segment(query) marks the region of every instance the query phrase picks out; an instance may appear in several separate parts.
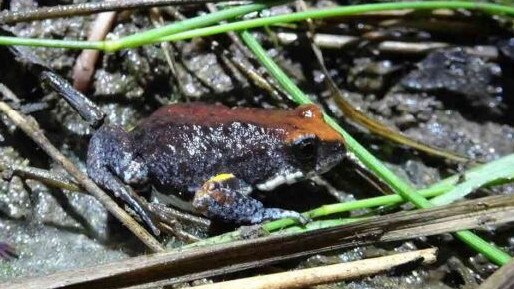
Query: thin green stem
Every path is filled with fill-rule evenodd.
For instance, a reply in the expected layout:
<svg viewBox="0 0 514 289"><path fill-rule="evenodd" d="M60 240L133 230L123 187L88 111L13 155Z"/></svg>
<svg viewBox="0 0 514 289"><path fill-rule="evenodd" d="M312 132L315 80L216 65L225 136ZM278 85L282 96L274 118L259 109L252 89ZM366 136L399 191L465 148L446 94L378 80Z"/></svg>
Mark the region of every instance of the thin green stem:
<svg viewBox="0 0 514 289"><path fill-rule="evenodd" d="M285 2L285 1L252 4L226 9L192 18L168 25L132 35L116 40L101 41L91 44L87 41L54 40L44 39L32 39L13 37L0 37L0 45L19 45L66 48L75 49L95 49L113 52L122 49L132 48L152 43L167 41L174 41L206 36L232 31L236 31L276 24L281 24L309 19L320 19L332 17L355 15L369 12L407 9L422 10L445 9L465 9L482 11L486 13L510 16L514 16L514 7L496 4L461 1L422 1L367 4L336 7L324 9L311 10L281 15L246 20L206 27L206 26L237 17L275 5Z"/></svg>
<svg viewBox="0 0 514 289"><path fill-rule="evenodd" d="M26 38L6 36L0 36L0 45L17 45L21 46L42 47L56 48L77 49L87 49L102 50L106 50L105 46L106 42L104 41L91 41L69 40L45 39L30 38Z"/></svg>
<svg viewBox="0 0 514 289"><path fill-rule="evenodd" d="M407 183L397 176L361 145L349 134L333 119L329 116L325 114L325 120L330 125L344 137L348 150L355 155L358 160L367 168L389 185L393 191L404 199L409 201L419 208L429 208L433 206L426 198L419 194ZM291 96L292 100L299 104L313 103L277 65L267 54L263 48L249 32L243 31L240 35L243 40L256 56L262 64L277 81ZM457 237L474 249L486 256L491 261L501 265L505 264L511 257L506 253L495 246L485 241L471 232L467 231L462 231L457 233Z"/></svg>
<svg viewBox="0 0 514 289"><path fill-rule="evenodd" d="M315 209L305 212L304 216L313 219L330 215L362 209L366 209L389 205L396 205L404 202L404 199L399 195L389 195L385 196L382 196L348 202L324 205ZM294 219L287 218L286 219L282 219L266 223L261 227L266 231L271 232L293 225L297 223ZM452 189L453 185L448 185L446 186L439 186L434 189L430 189L419 190L418 193L422 196L428 198L438 196Z"/></svg>
<svg viewBox="0 0 514 289"><path fill-rule="evenodd" d="M400 196L396 194L394 195L383 196L341 203L326 205L304 213L305 216L312 218L325 217L334 214L363 209L369 209L381 206L396 206L406 201ZM438 182L425 189L418 190L417 193L426 198L436 197L453 189L458 183L463 174L458 174L445 179ZM286 218L269 222L263 225L262 228L269 233L273 233L281 230L280 233L285 231L290 233L299 231L296 229L289 231L283 229L297 224L293 219ZM195 246L211 245L229 242L239 238L239 231L234 231L199 241L190 246ZM482 166L477 167L467 170L464 175L466 177L476 173L483 173L491 165L500 163L505 157ZM495 180L490 183L486 184L487 186L504 184L513 181L501 179L502 180ZM500 259L506 255L497 255L493 252L488 255L501 257L494 263L501 264L507 259ZM324 228L339 223L333 219L323 223ZM473 235L456 233L459 238L463 235L465 238L472 239L476 238ZM484 240L478 239L471 244L481 244ZM320 223L317 221L312 223ZM488 248L482 247L486 250Z"/></svg>
<svg viewBox="0 0 514 289"><path fill-rule="evenodd" d="M455 236L477 252L479 252L488 258L492 262L498 265L503 265L509 262L512 258L510 255L496 247L470 231L466 230L464 231L459 231L454 233Z"/></svg>
<svg viewBox="0 0 514 289"><path fill-rule="evenodd" d="M17 45L39 47L66 48L71 49L94 49L109 52L113 52L122 49L132 48L156 42L156 40L164 36L182 32L214 24L253 12L261 10L267 7L282 3L284 0L279 1L273 1L246 5L222 10L212 13L198 16L164 26L138 33L115 40L97 41L92 42L90 41L45 39L27 38L4 36L0 36L0 45Z"/></svg>
<svg viewBox="0 0 514 289"><path fill-rule="evenodd" d="M323 220L311 222L304 226L295 226L287 228L278 232L272 233L272 234L284 234L301 233L309 231L338 226L349 224L355 222L363 220L367 218L344 218L340 219L333 219Z"/></svg>
<svg viewBox="0 0 514 289"><path fill-rule="evenodd" d="M271 6L279 4L284 1L269 1L265 2L252 4L225 9L191 18L168 25L156 28L140 33L139 33L106 43L106 49L109 51L115 51L120 49L124 49L136 47L157 42L155 40L168 35L176 34L180 32L186 31L200 27L203 27L247 14L253 12L258 11Z"/></svg>
<svg viewBox="0 0 514 289"><path fill-rule="evenodd" d="M322 9L311 10L274 16L234 22L196 29L167 36L160 39L155 39L156 42L167 41L174 41L207 36L233 31L239 31L281 23L286 23L302 21L308 19L319 19L344 16L356 15L371 12L393 10L411 9L418 10L449 9L465 9L482 11L487 13L514 16L514 7L488 3L479 3L460 1L425 1L421 2L401 2L385 3L344 6Z"/></svg>

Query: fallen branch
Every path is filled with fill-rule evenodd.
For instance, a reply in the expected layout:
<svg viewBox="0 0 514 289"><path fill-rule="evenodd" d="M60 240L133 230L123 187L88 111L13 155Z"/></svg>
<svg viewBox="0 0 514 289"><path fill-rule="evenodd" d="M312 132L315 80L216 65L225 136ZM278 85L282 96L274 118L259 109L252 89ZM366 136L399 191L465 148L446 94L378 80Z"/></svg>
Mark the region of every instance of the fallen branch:
<svg viewBox="0 0 514 289"><path fill-rule="evenodd" d="M106 208L112 214L146 245L154 252L161 252L165 250L160 243L142 227L126 212L120 207L101 189L90 179L83 173L55 147L50 142L44 135L42 131L32 122L20 113L12 109L7 103L0 101L0 111L7 115L13 122L16 126L20 128L34 141L55 161L59 164L72 176L76 179L76 181L92 195L96 197Z"/></svg>
<svg viewBox="0 0 514 289"><path fill-rule="evenodd" d="M92 76L94 75L96 65L101 52L97 50L86 50L88 49L82 51L78 57L73 68L72 76L73 80L73 87L81 92L85 92L90 88ZM117 13L112 11L110 12L104 12L97 15L95 21L91 24L88 37L88 41L95 41L104 40L106 36L113 26Z"/></svg>
<svg viewBox="0 0 514 289"><path fill-rule="evenodd" d="M117 262L83 269L79 269L31 279L24 279L0 285L2 289L59 288L117 288L145 284L144 286L151 288L216 276L272 264L295 258L316 254L333 250L383 242L398 241L474 228L483 228L514 221L514 195L482 198L477 200L455 203L451 205L398 213L374 217L365 220L344 225L294 234L275 235L257 239L236 241L231 243L214 245L155 254L131 258Z"/></svg>
<svg viewBox="0 0 514 289"><path fill-rule="evenodd" d="M278 288L283 289L300 288L341 281L354 278L371 275L394 269L399 266L418 261L424 264L430 264L436 261L437 248L402 253L386 256L356 261L312 268L258 276L198 286L191 287L191 289L217 289L232 288L261 289Z"/></svg>
<svg viewBox="0 0 514 289"><path fill-rule="evenodd" d="M411 55L415 55L426 54L440 48L445 48L454 47L454 43L436 42L416 42L394 41L382 41L378 46L378 50L381 52L402 55L406 54ZM467 46L463 48L466 53L493 61L498 59L499 55L498 49L495 47L490 45L486 45L482 46L481 45L477 46Z"/></svg>
<svg viewBox="0 0 514 289"><path fill-rule="evenodd" d="M116 1L95 2L45 7L12 12L10 11L5 11L0 14L0 24L12 24L22 22L55 18L76 16L87 15L101 12L126 10L153 7L176 5L183 5L202 4L208 2L213 2L213 0L114 0Z"/></svg>
<svg viewBox="0 0 514 289"><path fill-rule="evenodd" d="M9 165L0 163L0 172L5 173L7 171L9 179L12 174L25 178L36 180L41 182L52 187L73 191L82 192L83 190L74 183L65 177L51 172L51 171L23 165Z"/></svg>

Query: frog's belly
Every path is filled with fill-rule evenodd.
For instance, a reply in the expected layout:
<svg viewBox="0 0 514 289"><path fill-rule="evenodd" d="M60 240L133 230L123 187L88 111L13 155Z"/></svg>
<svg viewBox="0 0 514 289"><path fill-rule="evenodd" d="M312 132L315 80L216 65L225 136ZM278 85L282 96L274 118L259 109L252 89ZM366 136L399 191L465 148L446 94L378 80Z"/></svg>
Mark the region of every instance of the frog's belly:
<svg viewBox="0 0 514 289"><path fill-rule="evenodd" d="M298 171L291 172L285 173L280 173L271 177L270 179L261 182L256 184L255 185L256 188L263 191L269 191L274 189L281 185L286 184L292 184L297 182L300 180L304 179L305 177L304 173L298 170Z"/></svg>

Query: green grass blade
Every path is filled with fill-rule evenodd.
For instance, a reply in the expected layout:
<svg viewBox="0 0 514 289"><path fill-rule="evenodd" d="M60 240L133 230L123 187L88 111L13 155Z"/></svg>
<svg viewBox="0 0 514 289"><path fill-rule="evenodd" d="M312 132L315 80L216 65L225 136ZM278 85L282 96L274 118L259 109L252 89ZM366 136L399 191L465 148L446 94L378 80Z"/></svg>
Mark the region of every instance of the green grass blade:
<svg viewBox="0 0 514 289"><path fill-rule="evenodd" d="M268 7L280 4L285 1L270 1L246 5L225 9L191 18L187 19L171 24L156 28L140 33L125 37L115 41L107 42L106 47L107 51L115 51L121 49L131 48L155 42L155 40L168 35L176 34L180 32L191 30L199 27L203 27L214 24L250 13L264 9Z"/></svg>
<svg viewBox="0 0 514 289"><path fill-rule="evenodd" d="M311 222L304 226L295 226L276 232L272 234L282 234L299 233L326 228L344 225L349 224L353 222L364 220L366 218L344 218L340 219L333 219L317 221Z"/></svg>
<svg viewBox="0 0 514 289"><path fill-rule="evenodd" d="M485 256L492 262L498 265L503 265L509 262L512 258L510 255L491 244L486 241L470 231L461 231L454 233L455 236L465 243L470 247L476 251L479 252Z"/></svg>
<svg viewBox="0 0 514 289"><path fill-rule="evenodd" d="M344 137L348 150L355 155L357 160L359 161L391 187L396 193L406 200L408 200L414 204L419 208L428 208L433 206L429 201L419 194L415 192L412 187L397 176L361 145L329 116L325 114L326 121L330 125ZM240 33L242 39L256 56L261 63L283 88L297 104L313 103L277 65L267 54L254 37L247 30ZM457 234L458 237L472 248L483 254L491 261L501 265L511 258L508 254L477 236L468 231L462 231Z"/></svg>
<svg viewBox="0 0 514 289"><path fill-rule="evenodd" d="M396 205L405 202L403 198L398 194L392 195L382 196L340 203L325 205L304 213L304 216L312 219L316 218L329 216L335 214L357 210L374 208L384 206ZM262 225L263 229L269 232L271 232L290 226L297 224L295 220L288 218L268 222ZM420 195L427 198L437 196L442 194L453 188L452 184L445 186L438 186L433 189L428 189L417 191Z"/></svg>
<svg viewBox="0 0 514 289"><path fill-rule="evenodd" d="M434 205L443 205L447 202L435 202L433 201L448 195L456 201L457 197L453 192L461 196L461 190L467 191L488 185L498 185L514 181L514 154L512 154L498 159L486 164L468 170L463 174L458 174L440 181L432 185L425 189L418 190L416 193L425 198L433 198L429 201ZM304 213L306 217L313 219L356 210L375 208L381 206L391 206L401 204L405 200L398 194L392 195L382 196L340 203L325 205ZM269 222L263 225L264 229L270 232L296 224L296 222L292 219L288 218ZM467 181L463 183L458 183L463 176Z"/></svg>
<svg viewBox="0 0 514 289"><path fill-rule="evenodd" d="M464 181L455 186L452 190L440 196L436 197L431 200L431 203L435 205L444 205L463 198L475 190L483 186L492 182L497 182L501 180L510 180L514 179L514 154L512 154L481 166L477 169L471 171L464 175Z"/></svg>
<svg viewBox="0 0 514 289"><path fill-rule="evenodd" d="M207 27L206 26L237 17L288 1L284 0L278 2L274 1L251 4L222 10L181 21L168 25L121 38L117 40L111 40L94 42L82 41L9 37L0 37L0 45L18 45L67 48L74 49L96 49L110 52L122 49L132 48L152 43L167 41L174 41L223 33L230 31L243 30L277 24L301 21L308 19L320 19L332 17L355 15L370 12L379 11L409 9L420 10L447 9L463 9L476 10L497 15L514 16L514 7L504 5L466 1L422 1L377 3L335 7L324 9L319 9L240 21Z"/></svg>
<svg viewBox="0 0 514 289"><path fill-rule="evenodd" d="M57 48L78 49L84 49L105 50L105 41L91 41L69 40L46 39L30 38L26 38L7 36L0 36L0 45L16 45L20 46L41 47Z"/></svg>
<svg viewBox="0 0 514 289"><path fill-rule="evenodd" d="M482 11L487 13L510 16L514 16L514 7L488 3L479 3L463 1L416 1L412 2L395 2L341 6L323 9L316 9L280 15L273 16L240 21L196 29L167 36L160 39L155 39L156 42L167 41L175 41L213 35L233 31L238 31L267 26L276 24L303 21L307 19L321 19L325 18L347 16L380 11L409 9L420 10L447 9L465 9Z"/></svg>

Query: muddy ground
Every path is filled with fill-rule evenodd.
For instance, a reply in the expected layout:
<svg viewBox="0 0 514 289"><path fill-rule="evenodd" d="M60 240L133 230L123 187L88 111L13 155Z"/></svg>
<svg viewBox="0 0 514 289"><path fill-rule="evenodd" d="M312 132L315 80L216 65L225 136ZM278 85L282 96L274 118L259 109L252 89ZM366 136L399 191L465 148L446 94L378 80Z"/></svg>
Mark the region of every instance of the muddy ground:
<svg viewBox="0 0 514 289"><path fill-rule="evenodd" d="M355 36L358 40L339 49L322 48L331 75L353 104L374 118L422 142L481 160L490 160L514 152L514 88L513 84L514 40L510 22L482 15L463 12L434 16L425 12L404 17L372 16L320 23L317 31L329 34ZM0 262L0 282L31 276L39 276L63 270L95 265L144 253L144 248L108 214L94 198L85 194L64 191L5 173L0 182L0 238L16 247L20 258ZM165 103L193 101L255 107L294 106L286 98L277 99L255 86L221 57L218 49L212 49L211 39L240 58L241 53L225 36L174 43L172 52L176 59L175 74L170 70L161 46L154 45L102 55L97 66L92 87L87 93L107 114L109 121L130 128L146 115ZM325 88L322 75L305 36L287 45L280 44L275 34L258 31L256 35L268 51L311 97L338 119L346 129L397 173L419 188L467 168L389 142L374 136L344 119ZM300 267L358 259L388 251L396 251L433 246L441 249L440 260L434 265L395 275L385 274L345 283L323 286L330 288L473 288L497 268L447 235L384 246L357 248L324 256L317 256L285 266ZM83 170L87 144L92 131L64 101L38 83L1 48L0 81L12 89L20 99L16 106L35 118L55 145ZM356 173L351 163L345 162L323 176L336 190L335 196L326 188L309 181L263 196L266 204L302 210L341 200L359 199L382 194ZM0 160L7 164L23 164L65 173L2 115L0 125ZM38 21L3 27L19 36L30 37L84 39L93 17L73 17L68 19ZM116 38L153 27L146 11L120 13L108 38ZM79 51L37 48L33 50L42 60L68 79ZM513 228L507 226L478 232L514 255ZM407 51L397 48L384 48L384 41L420 43L443 42L450 46L428 51ZM2 8L16 10L39 5L31 0L12 0ZM479 192L473 197L491 194L512 194L514 187L506 186L497 189ZM204 6L181 9L188 17L205 10ZM299 25L292 28L273 28L274 31L302 33L304 27ZM293 6L274 9L272 13L292 12ZM311 5L320 7L336 4L323 0ZM204 237L210 233L190 227L190 231ZM39 3L49 5L72 3L66 0ZM166 238L169 247L181 245L172 238ZM165 19L172 21L171 16L163 12ZM220 227L217 232L231 229Z"/></svg>

